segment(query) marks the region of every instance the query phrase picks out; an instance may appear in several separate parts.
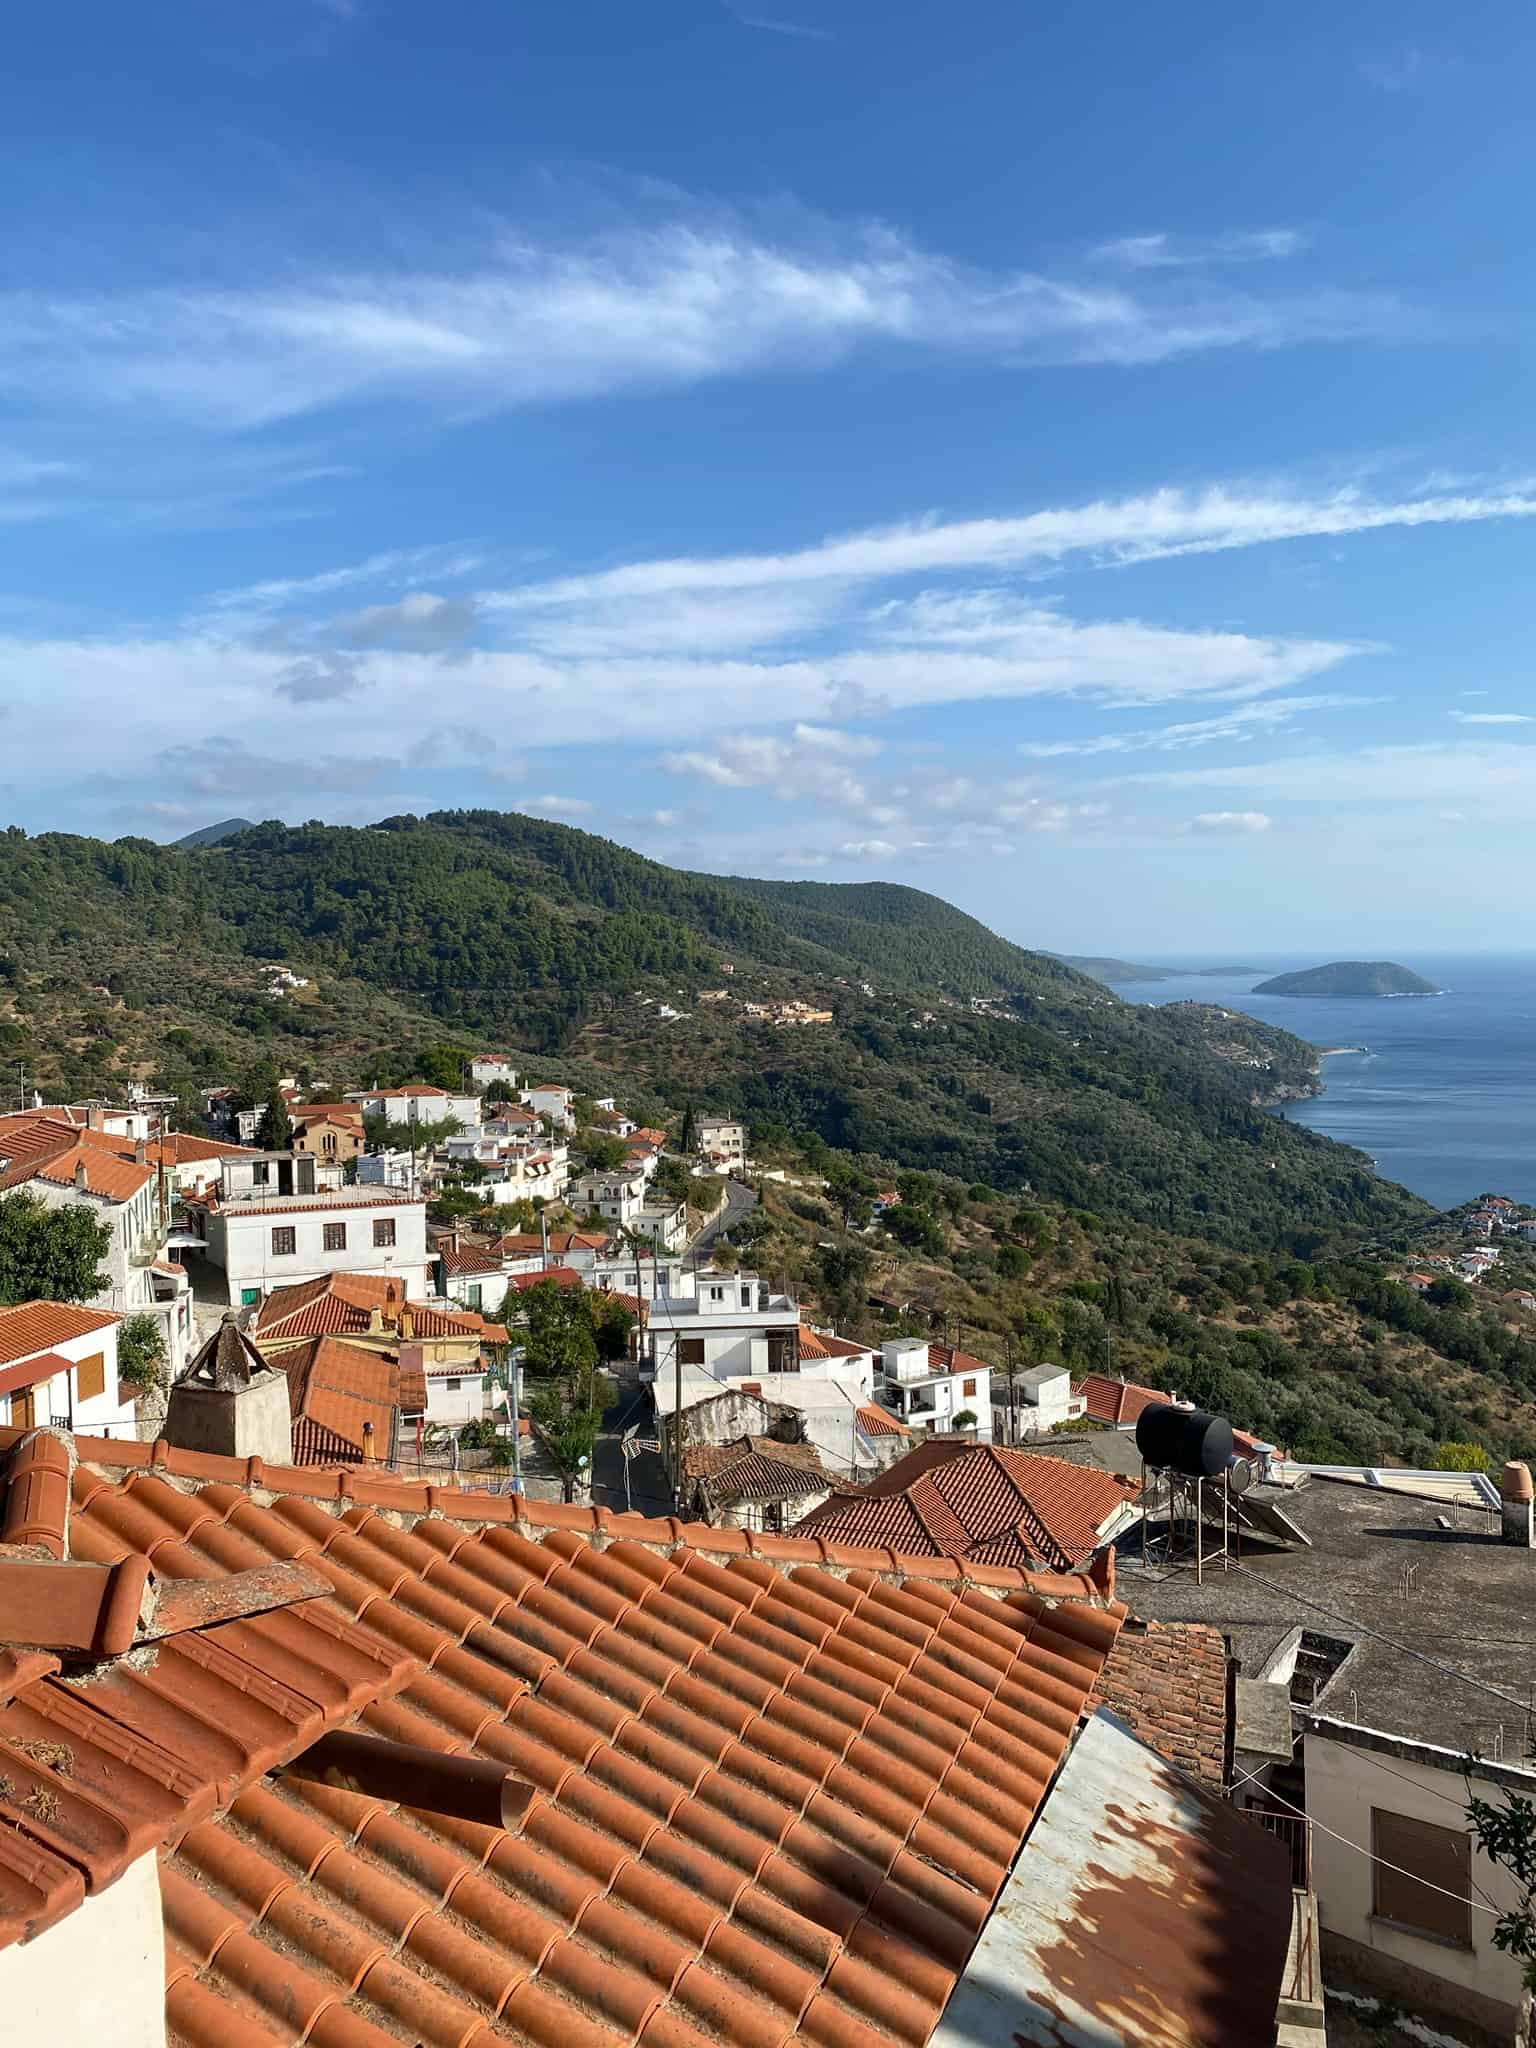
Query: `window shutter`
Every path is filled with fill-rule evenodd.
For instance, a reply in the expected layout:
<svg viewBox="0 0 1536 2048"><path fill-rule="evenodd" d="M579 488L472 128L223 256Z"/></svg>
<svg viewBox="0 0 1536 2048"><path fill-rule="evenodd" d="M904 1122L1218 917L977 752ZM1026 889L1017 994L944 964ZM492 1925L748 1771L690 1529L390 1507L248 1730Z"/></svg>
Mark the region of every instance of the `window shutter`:
<svg viewBox="0 0 1536 2048"><path fill-rule="evenodd" d="M105 1365L104 1354L98 1352L78 1361L75 1371L77 1398L84 1400L99 1396L105 1392Z"/></svg>
<svg viewBox="0 0 1536 2048"><path fill-rule="evenodd" d="M1440 1941L1470 1948L1470 1838L1466 1833L1375 1808L1372 1813L1373 1852L1378 1859L1374 1866L1374 1911L1377 1916Z"/></svg>

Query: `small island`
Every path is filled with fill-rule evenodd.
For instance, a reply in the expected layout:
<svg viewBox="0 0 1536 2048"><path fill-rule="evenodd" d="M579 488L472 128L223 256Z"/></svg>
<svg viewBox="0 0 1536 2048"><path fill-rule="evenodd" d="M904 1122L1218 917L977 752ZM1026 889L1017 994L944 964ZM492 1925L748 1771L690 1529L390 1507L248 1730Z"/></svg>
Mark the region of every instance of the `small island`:
<svg viewBox="0 0 1536 2048"><path fill-rule="evenodd" d="M1442 991L1428 980L1400 964L1388 962L1339 961L1310 969L1283 974L1260 983L1251 993L1264 995L1363 998L1439 995Z"/></svg>

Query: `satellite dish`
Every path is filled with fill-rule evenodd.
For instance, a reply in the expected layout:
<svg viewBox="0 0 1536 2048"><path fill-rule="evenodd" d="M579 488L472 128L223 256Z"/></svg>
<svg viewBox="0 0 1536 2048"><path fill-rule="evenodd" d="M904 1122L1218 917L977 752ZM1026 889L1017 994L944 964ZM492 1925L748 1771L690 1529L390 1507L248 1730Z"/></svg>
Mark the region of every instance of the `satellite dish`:
<svg viewBox="0 0 1536 2048"><path fill-rule="evenodd" d="M1234 1460L1227 1470L1226 1481L1229 1493L1239 1497L1247 1493L1257 1479L1257 1472L1252 1462L1247 1460Z"/></svg>

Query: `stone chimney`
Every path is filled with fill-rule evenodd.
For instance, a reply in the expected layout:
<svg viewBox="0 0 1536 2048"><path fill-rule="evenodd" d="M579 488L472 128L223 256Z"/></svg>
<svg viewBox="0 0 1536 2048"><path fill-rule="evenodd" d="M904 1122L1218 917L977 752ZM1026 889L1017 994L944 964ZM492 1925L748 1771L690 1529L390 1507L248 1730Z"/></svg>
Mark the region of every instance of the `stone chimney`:
<svg viewBox="0 0 1536 2048"><path fill-rule="evenodd" d="M1536 1548L1536 1531L1533 1527L1533 1499L1536 1495L1529 1466L1524 1463L1511 1461L1504 1466L1500 1482L1501 1510L1501 1540L1503 1544L1526 1548Z"/></svg>
<svg viewBox="0 0 1536 2048"><path fill-rule="evenodd" d="M104 1130L105 1124L105 1115L103 1109L97 1105L91 1105L87 1107L86 1118L87 1128L99 1132Z"/></svg>
<svg viewBox="0 0 1536 2048"><path fill-rule="evenodd" d="M74 1170L73 1182L76 1190L83 1192L88 1190L88 1171L86 1161L82 1158L77 1160Z"/></svg>
<svg viewBox="0 0 1536 2048"><path fill-rule="evenodd" d="M399 1317L399 1333L403 1342L411 1342L414 1338L414 1316L411 1306L406 1302L402 1302Z"/></svg>
<svg viewBox="0 0 1536 2048"><path fill-rule="evenodd" d="M147 1163L147 1142L142 1138L135 1140L134 1151L134 1164L143 1165Z"/></svg>
<svg viewBox="0 0 1536 2048"><path fill-rule="evenodd" d="M373 1335L382 1335L385 1327L383 1312L377 1304L369 1309L368 1334Z"/></svg>
<svg viewBox="0 0 1536 2048"><path fill-rule="evenodd" d="M180 1379L171 1387L163 1434L174 1447L242 1458L256 1456L275 1466L287 1466L293 1463L289 1386L286 1373L270 1365L239 1327L235 1313L230 1311Z"/></svg>

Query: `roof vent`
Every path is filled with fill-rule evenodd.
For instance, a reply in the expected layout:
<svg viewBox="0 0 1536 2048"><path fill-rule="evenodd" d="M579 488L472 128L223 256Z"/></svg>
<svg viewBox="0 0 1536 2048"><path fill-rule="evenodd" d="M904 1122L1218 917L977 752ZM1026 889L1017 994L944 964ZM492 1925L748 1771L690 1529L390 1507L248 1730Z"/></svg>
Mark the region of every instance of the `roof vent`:
<svg viewBox="0 0 1536 2048"><path fill-rule="evenodd" d="M1536 1548L1536 1528L1533 1524L1533 1482L1529 1466L1522 1462L1512 1461L1504 1466L1500 1482L1501 1516L1501 1543L1515 1547Z"/></svg>

